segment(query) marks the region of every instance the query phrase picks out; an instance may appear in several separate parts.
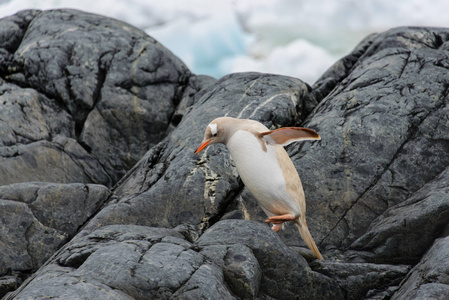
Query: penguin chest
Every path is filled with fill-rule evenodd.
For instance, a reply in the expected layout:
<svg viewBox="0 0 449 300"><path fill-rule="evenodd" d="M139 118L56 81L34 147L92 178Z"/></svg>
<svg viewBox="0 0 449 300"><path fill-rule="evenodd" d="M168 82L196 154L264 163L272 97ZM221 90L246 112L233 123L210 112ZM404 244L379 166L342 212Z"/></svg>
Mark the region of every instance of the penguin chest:
<svg viewBox="0 0 449 300"><path fill-rule="evenodd" d="M245 185L255 197L266 213L270 215L277 215L289 213L299 213L298 208L293 199L291 199L287 190L286 182L282 168L277 157L276 151L285 151L282 149L277 149L278 146L272 146L267 144L262 140L250 132L241 130L236 132L228 141L227 146L233 159L240 177Z"/></svg>

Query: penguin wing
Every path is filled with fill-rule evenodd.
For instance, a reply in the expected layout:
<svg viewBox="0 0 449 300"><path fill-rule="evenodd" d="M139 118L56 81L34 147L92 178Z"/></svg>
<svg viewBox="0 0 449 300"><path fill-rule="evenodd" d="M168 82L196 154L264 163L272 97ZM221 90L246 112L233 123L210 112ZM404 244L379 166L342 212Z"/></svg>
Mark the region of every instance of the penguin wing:
<svg viewBox="0 0 449 300"><path fill-rule="evenodd" d="M293 142L297 141L306 140L320 140L321 138L318 133L313 130L307 128L295 127L284 127L272 131L262 132L260 133L262 137L268 144L273 145L279 145L284 146L288 145Z"/></svg>

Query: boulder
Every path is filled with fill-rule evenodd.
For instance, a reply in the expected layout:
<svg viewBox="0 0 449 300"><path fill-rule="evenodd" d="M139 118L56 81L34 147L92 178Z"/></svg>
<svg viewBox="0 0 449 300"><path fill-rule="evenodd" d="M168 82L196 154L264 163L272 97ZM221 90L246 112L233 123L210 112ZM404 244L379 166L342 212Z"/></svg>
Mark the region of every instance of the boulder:
<svg viewBox="0 0 449 300"><path fill-rule="evenodd" d="M197 244L204 251L208 251L208 247L226 246L225 274L235 272L228 260L231 255L234 262L239 260L247 263L238 265L243 270L238 273L241 277L233 275L233 280L230 285L239 287L238 294L241 298L253 299L257 296L270 299L343 299L343 293L336 281L319 273L312 271L304 258L281 242L279 236L267 226L259 222L240 220L225 220L217 223L208 230L198 239ZM254 282L254 278L258 272L260 267L261 279L258 287L252 287L244 282ZM236 249L240 249L237 257L234 253ZM259 294L251 293L258 288ZM257 261L258 265L254 263L254 257ZM230 250L229 245L234 245Z"/></svg>
<svg viewBox="0 0 449 300"><path fill-rule="evenodd" d="M175 129L160 143L148 151L136 165L118 184L114 193L114 200L106 207L86 226L85 231L111 224L132 224L161 227L173 227L186 223L197 226L202 231L218 220L243 187L228 152L222 144L212 147L197 155L192 154L200 143L207 124L215 118L223 115L235 117L258 119L270 128L293 125L299 119L304 119L316 103L309 93L308 86L298 79L284 76L254 73L242 73L226 76L204 90L199 99L194 99L194 104Z"/></svg>
<svg viewBox="0 0 449 300"><path fill-rule="evenodd" d="M438 237L439 237L448 225L449 215L449 169L448 168L405 201L388 209L380 216L372 222L367 232L351 245L351 249L366 251L365 254L361 252L357 255L364 256L366 260L370 260L390 262L417 262Z"/></svg>
<svg viewBox="0 0 449 300"><path fill-rule="evenodd" d="M334 65L311 87L298 79L274 74L246 73L230 74L218 80L206 76L191 74L182 62L156 41L138 29L118 21L73 10L36 11L28 10L0 20L0 164L1 247L6 254L0 261L0 294L15 290L4 299L59 298L132 299L164 298L189 299L403 299L448 298L447 260L449 136L448 72L449 29L403 27L368 36L353 51ZM307 201L307 219L310 230L326 260L317 262L309 253L294 226L287 224L282 232L276 234L263 221L265 215L240 180L227 150L220 144L194 155L205 128L213 118L224 116L256 119L273 130L286 125L313 128L321 135L322 141L294 143L286 147L301 177Z"/></svg>
<svg viewBox="0 0 449 300"><path fill-rule="evenodd" d="M349 300L353 300L378 297L381 299L392 296L395 291L398 290L400 282L409 271L411 267L404 265L392 265L382 264L360 263L352 263L326 260L324 261L315 261L310 265L314 271L321 273L337 281L339 285L345 294L345 299Z"/></svg>
<svg viewBox="0 0 449 300"><path fill-rule="evenodd" d="M175 109L181 100L192 75L184 64L166 48L140 30L119 21L73 10L57 10L47 11L27 10L1 20L2 33L0 37L0 101L3 105L0 111L0 147L1 173L0 184L33 181L99 183L110 187L119 179L153 146L163 139L171 122ZM198 84L188 89L197 90Z"/></svg>
<svg viewBox="0 0 449 300"><path fill-rule="evenodd" d="M369 36L349 55L331 67L313 87L312 96L321 101L305 121L296 125L315 129L323 138L318 142L294 143L286 147L300 175L306 195L308 224L312 235L320 248L327 248L330 254L335 249L346 251L359 238L366 233L370 224L390 208L406 200L446 169L449 164L449 125L447 118L449 111L447 104L449 79L445 75L444 65L448 47L447 29L397 28L383 33ZM407 255L398 248L387 255L399 263L414 263L438 235L446 220L444 210L447 201L443 199L430 218L442 212L439 224L433 228L427 241L419 240L422 246L411 246L418 256ZM223 218L248 218L261 221L266 217L250 193L245 190ZM299 237L295 226L288 224L281 235L287 244L293 246L306 246ZM378 256L378 261L388 262ZM369 261L373 261L371 254Z"/></svg>
<svg viewBox="0 0 449 300"><path fill-rule="evenodd" d="M0 241L0 247L2 251L0 258L0 292L2 285L7 292L13 279L15 289L28 276L34 272L63 245L72 239L84 223L96 213L109 197L110 191L105 186L90 184L73 184L35 183L30 182L0 186Z"/></svg>
<svg viewBox="0 0 449 300"><path fill-rule="evenodd" d="M392 299L445 299L449 298L449 237L444 237L446 238L437 239L427 253L423 256L421 260L410 272L402 283L399 291L395 293Z"/></svg>
<svg viewBox="0 0 449 300"><path fill-rule="evenodd" d="M345 250L358 238L364 234L371 223L388 209L406 200L446 169L449 164L449 123L447 118L449 114L448 97L449 78L446 74L448 68L447 51L449 46L447 29L397 28L368 38L370 42L364 41L364 52L349 70L347 74L326 96L302 125L316 129L323 139L318 143L305 143L300 147L294 144L289 145L288 151L302 179L307 201L309 227L318 244ZM332 74L328 72L320 82Z"/></svg>
<svg viewBox="0 0 449 300"><path fill-rule="evenodd" d="M36 278L24 288L15 299L32 299L48 297L95 297L99 299L252 299L258 297L280 299L343 299L343 295L337 283L329 278L311 270L301 256L284 245L272 230L262 224L240 220L220 221L212 227L195 243L188 242L179 229L156 228L134 225L111 225L100 228L85 236L72 241L69 246L63 248L52 262L43 267ZM289 279L279 280L288 265L290 272Z"/></svg>

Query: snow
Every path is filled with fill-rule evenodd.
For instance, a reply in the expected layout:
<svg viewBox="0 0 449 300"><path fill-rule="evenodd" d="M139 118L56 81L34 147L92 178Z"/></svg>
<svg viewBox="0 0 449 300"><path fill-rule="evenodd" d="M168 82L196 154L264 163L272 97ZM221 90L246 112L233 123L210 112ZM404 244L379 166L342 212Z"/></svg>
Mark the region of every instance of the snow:
<svg viewBox="0 0 449 300"><path fill-rule="evenodd" d="M397 26L434 26L449 27L449 19L446 15L449 7L449 1L445 0L323 0L317 1L295 0L140 0L91 1L83 0L74 1L62 0L0 0L0 18L13 14L20 10L33 8L44 10L58 8L72 8L95 13L119 19L140 28L158 40L183 60L194 73L210 75L217 78L232 72L255 71L280 74L297 77L311 84L329 67L337 60L348 53L369 33L384 31Z"/></svg>

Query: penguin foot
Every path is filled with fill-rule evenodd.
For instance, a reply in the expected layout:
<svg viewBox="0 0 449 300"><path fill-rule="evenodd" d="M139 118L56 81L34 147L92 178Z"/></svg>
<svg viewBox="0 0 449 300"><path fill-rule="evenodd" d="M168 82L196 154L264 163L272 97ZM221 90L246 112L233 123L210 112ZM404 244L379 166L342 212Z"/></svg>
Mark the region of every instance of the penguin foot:
<svg viewBox="0 0 449 300"><path fill-rule="evenodd" d="M284 214L286 215L274 216L270 217L266 220L265 221L266 223L281 224L288 221L292 221L296 219L293 215L289 214Z"/></svg>
<svg viewBox="0 0 449 300"><path fill-rule="evenodd" d="M283 225L284 224L274 224L272 227L272 229L276 232L277 232L282 229Z"/></svg>

